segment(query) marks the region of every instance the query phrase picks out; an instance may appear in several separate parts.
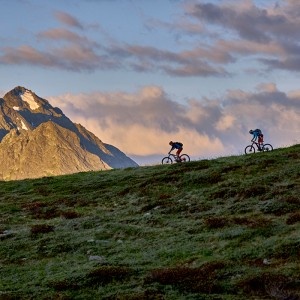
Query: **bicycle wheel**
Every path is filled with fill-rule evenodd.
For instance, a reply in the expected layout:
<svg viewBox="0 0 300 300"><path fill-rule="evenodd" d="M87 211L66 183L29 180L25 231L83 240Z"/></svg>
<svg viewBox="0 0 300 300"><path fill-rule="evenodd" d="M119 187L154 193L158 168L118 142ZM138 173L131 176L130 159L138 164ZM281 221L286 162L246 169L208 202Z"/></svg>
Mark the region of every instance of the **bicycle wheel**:
<svg viewBox="0 0 300 300"><path fill-rule="evenodd" d="M167 156L169 157L164 157L162 160L162 164L172 164L173 162L171 158L172 157Z"/></svg>
<svg viewBox="0 0 300 300"><path fill-rule="evenodd" d="M184 162L190 162L190 157L186 154L182 154L180 157L181 161Z"/></svg>
<svg viewBox="0 0 300 300"><path fill-rule="evenodd" d="M253 145L250 145L246 147L245 150L245 154L251 154L255 153L255 149Z"/></svg>
<svg viewBox="0 0 300 300"><path fill-rule="evenodd" d="M274 150L273 149L272 145L270 144L264 144L263 147L263 152L266 152Z"/></svg>

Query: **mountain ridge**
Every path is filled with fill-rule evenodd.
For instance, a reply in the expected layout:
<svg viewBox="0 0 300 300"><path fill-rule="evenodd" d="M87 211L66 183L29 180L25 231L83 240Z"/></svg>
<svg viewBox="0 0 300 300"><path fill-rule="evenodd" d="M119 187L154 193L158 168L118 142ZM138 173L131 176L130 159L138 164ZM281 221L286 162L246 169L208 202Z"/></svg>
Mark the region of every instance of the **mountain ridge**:
<svg viewBox="0 0 300 300"><path fill-rule="evenodd" d="M63 113L61 109L52 106L47 100L40 97L30 90L24 87L18 86L6 94L0 100L0 159L4 162L0 168L0 180L8 180L17 179L34 178L51 175L59 175L68 174L76 172L98 170L107 170L114 168L134 167L138 165L121 151L112 145L103 143L98 137L81 125L74 123ZM52 156L54 152L58 157ZM57 162L56 166L53 161Z"/></svg>

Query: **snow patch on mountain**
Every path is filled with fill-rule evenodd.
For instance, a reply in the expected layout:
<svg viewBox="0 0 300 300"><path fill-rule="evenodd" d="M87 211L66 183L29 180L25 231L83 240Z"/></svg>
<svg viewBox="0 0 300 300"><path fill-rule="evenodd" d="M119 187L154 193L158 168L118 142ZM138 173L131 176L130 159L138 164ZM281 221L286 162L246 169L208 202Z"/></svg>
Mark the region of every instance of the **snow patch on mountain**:
<svg viewBox="0 0 300 300"><path fill-rule="evenodd" d="M30 108L33 110L37 109L39 108L39 104L35 101L33 96L31 92L27 90L26 91L20 94L21 99L29 104Z"/></svg>
<svg viewBox="0 0 300 300"><path fill-rule="evenodd" d="M27 130L28 130L28 129L24 122L23 121L22 119L21 121L22 125L22 129Z"/></svg>

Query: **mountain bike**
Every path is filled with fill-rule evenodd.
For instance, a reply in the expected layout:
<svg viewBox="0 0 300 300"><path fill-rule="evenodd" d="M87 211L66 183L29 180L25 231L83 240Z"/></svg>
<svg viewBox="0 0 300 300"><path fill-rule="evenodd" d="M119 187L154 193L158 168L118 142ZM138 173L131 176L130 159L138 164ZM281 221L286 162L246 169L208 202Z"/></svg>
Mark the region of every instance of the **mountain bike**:
<svg viewBox="0 0 300 300"><path fill-rule="evenodd" d="M259 144L258 142L254 141L252 141L252 144L247 146L244 151L245 151L245 154L251 154L256 152L257 151L261 152L265 152L272 151L273 150L273 146L270 144ZM255 151L255 145L257 149Z"/></svg>
<svg viewBox="0 0 300 300"><path fill-rule="evenodd" d="M168 154L168 156L164 157L162 160L162 164L172 164L174 162L190 162L190 158L189 155L185 154L180 155L178 160L177 155L172 154Z"/></svg>

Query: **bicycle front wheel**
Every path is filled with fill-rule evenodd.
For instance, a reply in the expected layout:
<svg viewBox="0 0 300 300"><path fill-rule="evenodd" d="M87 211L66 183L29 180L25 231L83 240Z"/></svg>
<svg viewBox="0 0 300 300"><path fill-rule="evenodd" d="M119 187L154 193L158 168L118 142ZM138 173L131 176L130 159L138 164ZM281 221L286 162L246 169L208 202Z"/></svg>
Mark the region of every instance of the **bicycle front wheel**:
<svg viewBox="0 0 300 300"><path fill-rule="evenodd" d="M190 162L190 158L187 154L183 154L180 156L181 162Z"/></svg>
<svg viewBox="0 0 300 300"><path fill-rule="evenodd" d="M263 146L263 150L264 152L273 151L273 148L271 144L264 144Z"/></svg>
<svg viewBox="0 0 300 300"><path fill-rule="evenodd" d="M162 160L162 164L172 164L173 162L171 158L172 157L167 156L169 157L164 157Z"/></svg>
<svg viewBox="0 0 300 300"><path fill-rule="evenodd" d="M253 145L250 145L246 147L245 150L245 154L251 154L255 153L255 149Z"/></svg>

